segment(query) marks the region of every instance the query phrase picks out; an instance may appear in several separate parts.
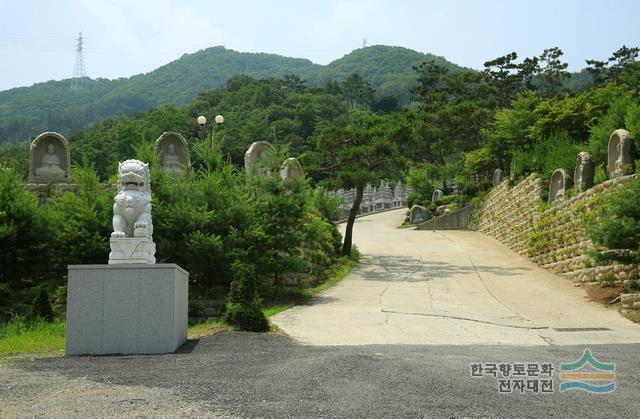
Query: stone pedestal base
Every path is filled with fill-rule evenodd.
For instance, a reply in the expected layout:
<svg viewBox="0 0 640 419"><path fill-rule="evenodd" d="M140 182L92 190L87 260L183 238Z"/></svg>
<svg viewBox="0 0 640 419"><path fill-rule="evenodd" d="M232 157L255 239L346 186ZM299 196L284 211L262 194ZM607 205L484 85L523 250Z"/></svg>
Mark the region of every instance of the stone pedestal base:
<svg viewBox="0 0 640 419"><path fill-rule="evenodd" d="M111 251L109 255L109 264L155 264L155 255L156 247L154 242L148 238L141 238L131 237L117 238L111 237L110 240Z"/></svg>
<svg viewBox="0 0 640 419"><path fill-rule="evenodd" d="M70 265L68 279L65 354L70 355L95 354L156 354L173 352L186 341L188 321L188 272L174 264L124 264L120 265Z"/></svg>

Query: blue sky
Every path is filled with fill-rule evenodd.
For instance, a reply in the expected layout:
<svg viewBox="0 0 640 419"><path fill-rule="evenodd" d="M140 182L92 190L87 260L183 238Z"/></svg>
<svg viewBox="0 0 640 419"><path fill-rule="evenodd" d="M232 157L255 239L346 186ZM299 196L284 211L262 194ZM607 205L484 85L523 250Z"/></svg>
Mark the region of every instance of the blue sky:
<svg viewBox="0 0 640 419"><path fill-rule="evenodd" d="M326 64L362 46L363 38L369 44L397 45L442 56L460 65L480 69L485 61L513 51L521 58L540 54L545 48L559 46L565 53L564 59L573 71L582 69L587 58L605 59L622 45L640 46L640 0L554 0L473 1L351 0L245 1L181 0L0 0L0 90L71 77L75 59L74 44L78 32L84 32L86 70L90 77L118 78L148 72L181 56L210 46L221 45L240 51L273 53L309 59L320 64Z"/></svg>

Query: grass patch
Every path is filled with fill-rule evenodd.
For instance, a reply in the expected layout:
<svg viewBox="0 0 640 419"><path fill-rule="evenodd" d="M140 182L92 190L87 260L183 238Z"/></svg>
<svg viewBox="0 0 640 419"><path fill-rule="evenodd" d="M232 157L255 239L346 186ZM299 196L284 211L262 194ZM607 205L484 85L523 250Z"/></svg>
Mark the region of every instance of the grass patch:
<svg viewBox="0 0 640 419"><path fill-rule="evenodd" d="M321 283L307 290L312 295L319 293L333 286L347 276L358 263L357 259L344 257L327 271L325 280Z"/></svg>
<svg viewBox="0 0 640 419"><path fill-rule="evenodd" d="M632 321L636 323L640 323L640 310L622 310L621 312L623 316Z"/></svg>
<svg viewBox="0 0 640 419"><path fill-rule="evenodd" d="M52 357L64 355L65 331L65 322L60 318L51 323L40 319L31 321L21 317L15 317L7 323L0 325L0 362ZM210 336L223 331L233 330L232 327L220 321L198 323L188 328L188 337L192 339Z"/></svg>
<svg viewBox="0 0 640 419"><path fill-rule="evenodd" d="M48 357L61 355L64 348L65 334L65 322L61 319L57 319L53 322L47 322L41 319L35 320L28 320L23 317L15 317L7 323L0 325L0 356L11 354L17 354L18 358ZM9 358L16 358L16 355Z"/></svg>
<svg viewBox="0 0 640 419"><path fill-rule="evenodd" d="M234 328L220 320L215 320L217 321L212 321L195 324L188 327L188 339L196 339L214 335L221 332L227 331L234 330Z"/></svg>
<svg viewBox="0 0 640 419"><path fill-rule="evenodd" d="M292 303L287 303L283 304L277 304L268 306L263 308L263 311L266 317L268 318L294 306L296 304Z"/></svg>
<svg viewBox="0 0 640 419"><path fill-rule="evenodd" d="M267 289L263 289L261 293L263 301L263 311L267 319L279 313L296 305L307 303L314 295L326 290L333 286L349 274L358 263L357 257L360 255L356 252L355 257L350 258L346 257L340 258L337 263L327 270L323 281L313 287L302 289L303 288L282 286L278 287L271 287ZM276 330L273 325L271 330Z"/></svg>
<svg viewBox="0 0 640 419"><path fill-rule="evenodd" d="M416 228L417 226L417 224L405 222L395 228L400 229Z"/></svg>

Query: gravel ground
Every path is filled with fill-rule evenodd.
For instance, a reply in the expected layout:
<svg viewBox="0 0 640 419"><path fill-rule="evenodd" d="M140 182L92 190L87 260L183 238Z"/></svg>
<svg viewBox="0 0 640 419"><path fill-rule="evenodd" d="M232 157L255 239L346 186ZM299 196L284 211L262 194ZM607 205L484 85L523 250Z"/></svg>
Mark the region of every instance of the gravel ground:
<svg viewBox="0 0 640 419"><path fill-rule="evenodd" d="M157 356L119 356L58 358L0 365L0 417L381 417L637 417L640 410L640 345L591 345L593 355L602 362L616 362L616 391L607 395L594 395L581 392L558 393L557 376L554 394L499 394L495 377L471 378L469 364L475 362L554 362L573 362L581 356L584 347L572 346L511 347L505 346L415 346L401 345L335 346L305 346L281 335L228 332L188 343L179 353Z"/></svg>

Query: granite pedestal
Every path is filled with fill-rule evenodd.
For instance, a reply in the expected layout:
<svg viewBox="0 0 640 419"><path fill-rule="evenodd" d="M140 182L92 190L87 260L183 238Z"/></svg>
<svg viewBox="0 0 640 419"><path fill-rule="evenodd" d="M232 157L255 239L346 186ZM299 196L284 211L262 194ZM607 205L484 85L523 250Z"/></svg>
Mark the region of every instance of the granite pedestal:
<svg viewBox="0 0 640 419"><path fill-rule="evenodd" d="M186 341L188 321L188 272L175 264L118 264L114 265L68 265L68 280L65 354L70 355L95 354L156 354L173 352Z"/></svg>

